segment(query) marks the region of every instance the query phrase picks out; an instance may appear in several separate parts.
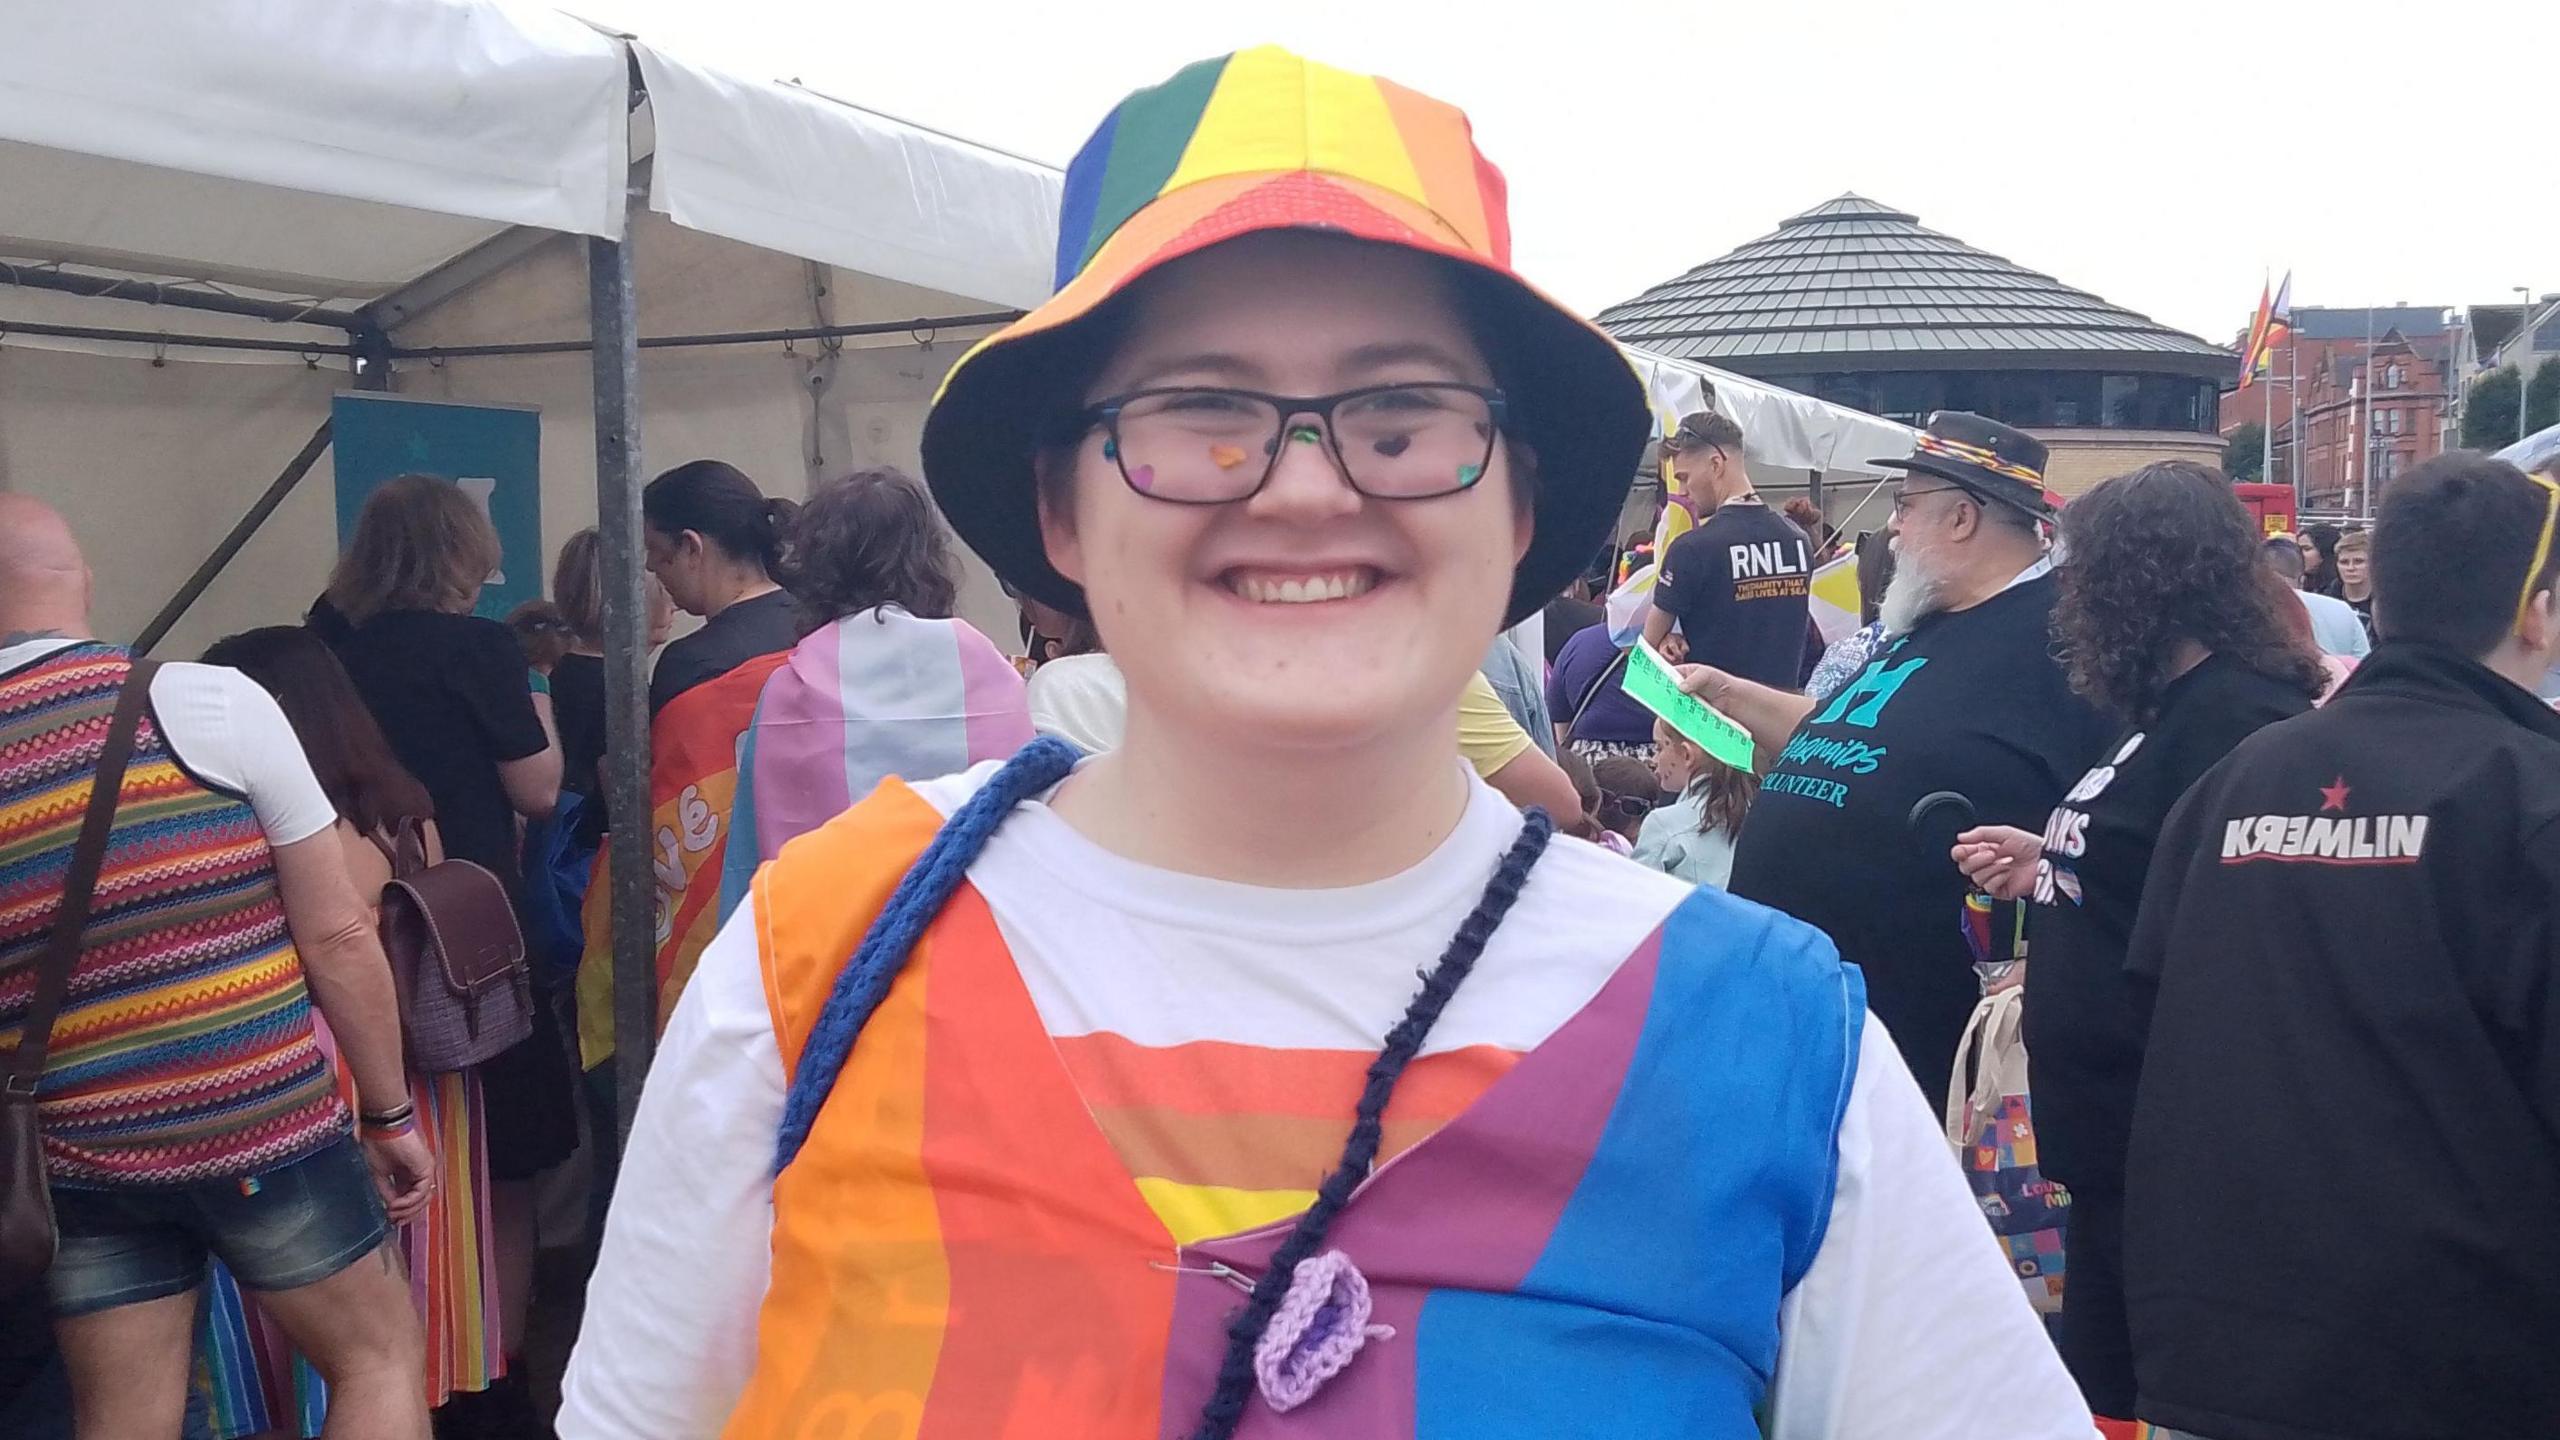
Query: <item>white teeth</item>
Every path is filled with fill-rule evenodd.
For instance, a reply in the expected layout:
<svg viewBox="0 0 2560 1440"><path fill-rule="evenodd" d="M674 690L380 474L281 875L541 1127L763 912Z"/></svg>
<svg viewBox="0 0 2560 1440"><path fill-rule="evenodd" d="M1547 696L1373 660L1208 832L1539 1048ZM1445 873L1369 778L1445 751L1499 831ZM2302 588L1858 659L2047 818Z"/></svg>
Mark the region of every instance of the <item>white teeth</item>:
<svg viewBox="0 0 2560 1440"><path fill-rule="evenodd" d="M1355 598L1373 588L1374 580L1369 572L1356 572L1284 579L1269 579L1257 576L1239 576L1231 582L1231 588L1244 599L1259 604L1303 604Z"/></svg>

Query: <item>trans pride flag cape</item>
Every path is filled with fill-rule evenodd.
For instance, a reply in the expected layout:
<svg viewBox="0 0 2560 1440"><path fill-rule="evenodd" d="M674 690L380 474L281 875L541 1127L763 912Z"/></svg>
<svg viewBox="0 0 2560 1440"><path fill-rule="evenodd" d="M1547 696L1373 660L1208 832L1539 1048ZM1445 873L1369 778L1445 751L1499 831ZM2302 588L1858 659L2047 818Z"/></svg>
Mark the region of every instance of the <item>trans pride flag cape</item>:
<svg viewBox="0 0 2560 1440"><path fill-rule="evenodd" d="M773 858L785 842L830 820L892 776L918 781L959 772L985 760L1008 758L1033 738L1023 678L991 641L964 620L920 618L888 605L842 618L808 635L769 678L739 752L739 781L732 829L737 842L726 846L718 912L723 921L745 900L756 866Z"/></svg>
<svg viewBox="0 0 2560 1440"><path fill-rule="evenodd" d="M737 744L751 721L765 681L790 658L786 651L749 659L720 677L681 693L659 710L652 722L650 845L656 881L655 932L659 1022L662 1026L716 928L723 854L730 837L732 803L738 782ZM606 1063L613 1055L612 955L610 849L599 852L583 910L587 945L576 977L581 1055L587 1069Z"/></svg>

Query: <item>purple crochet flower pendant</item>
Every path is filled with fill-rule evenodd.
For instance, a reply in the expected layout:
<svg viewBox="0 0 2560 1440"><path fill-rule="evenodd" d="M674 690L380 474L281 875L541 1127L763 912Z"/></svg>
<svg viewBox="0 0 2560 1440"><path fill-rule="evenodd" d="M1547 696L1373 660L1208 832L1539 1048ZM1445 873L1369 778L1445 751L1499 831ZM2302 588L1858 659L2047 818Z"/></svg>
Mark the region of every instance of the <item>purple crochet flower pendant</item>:
<svg viewBox="0 0 2560 1440"><path fill-rule="evenodd" d="M1262 1395L1274 1410L1285 1413L1307 1402L1335 1375L1345 1369L1369 1339L1393 1339L1393 1327L1368 1324L1373 1305L1367 1279L1347 1255L1338 1250L1311 1257L1299 1264L1255 1351L1254 1368Z"/></svg>

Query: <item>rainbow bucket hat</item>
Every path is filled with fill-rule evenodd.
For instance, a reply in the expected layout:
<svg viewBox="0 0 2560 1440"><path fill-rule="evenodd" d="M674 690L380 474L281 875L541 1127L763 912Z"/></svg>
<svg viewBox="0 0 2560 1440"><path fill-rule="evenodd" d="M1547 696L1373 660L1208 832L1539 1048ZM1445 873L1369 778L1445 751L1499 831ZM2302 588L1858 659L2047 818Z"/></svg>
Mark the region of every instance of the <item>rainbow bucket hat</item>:
<svg viewBox="0 0 2560 1440"><path fill-rule="evenodd" d="M1122 101L1077 154L1064 179L1055 295L963 356L946 378L925 425L922 451L928 485L957 533L1005 579L1046 604L1083 614L1081 589L1049 566L1038 522L1033 459L1048 425L1085 401L1070 367L1075 331L1111 299L1157 267L1238 237L1271 230L1314 229L1424 253L1451 262L1477 314L1509 404L1508 435L1536 455L1535 537L1518 567L1505 625L1534 613L1574 578L1613 531L1652 424L1640 381L1608 336L1513 273L1504 178L1476 149L1463 111L1383 79L1341 71L1268 45L1196 63Z"/></svg>

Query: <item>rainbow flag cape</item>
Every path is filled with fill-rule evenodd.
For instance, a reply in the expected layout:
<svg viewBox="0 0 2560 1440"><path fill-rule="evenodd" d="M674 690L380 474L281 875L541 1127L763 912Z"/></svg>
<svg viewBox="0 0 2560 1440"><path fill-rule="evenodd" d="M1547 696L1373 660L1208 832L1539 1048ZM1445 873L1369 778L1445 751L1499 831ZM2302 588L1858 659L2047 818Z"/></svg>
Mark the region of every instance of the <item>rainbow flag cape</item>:
<svg viewBox="0 0 2560 1440"><path fill-rule="evenodd" d="M766 680L789 658L786 651L748 660L718 678L685 691L663 707L652 721L650 845L656 881L655 933L659 1023L661 1027L717 927L720 884L738 777L738 745L750 724ZM599 852L584 911L587 946L576 977L581 1055L587 1069L609 1062L614 1050L610 846Z"/></svg>

